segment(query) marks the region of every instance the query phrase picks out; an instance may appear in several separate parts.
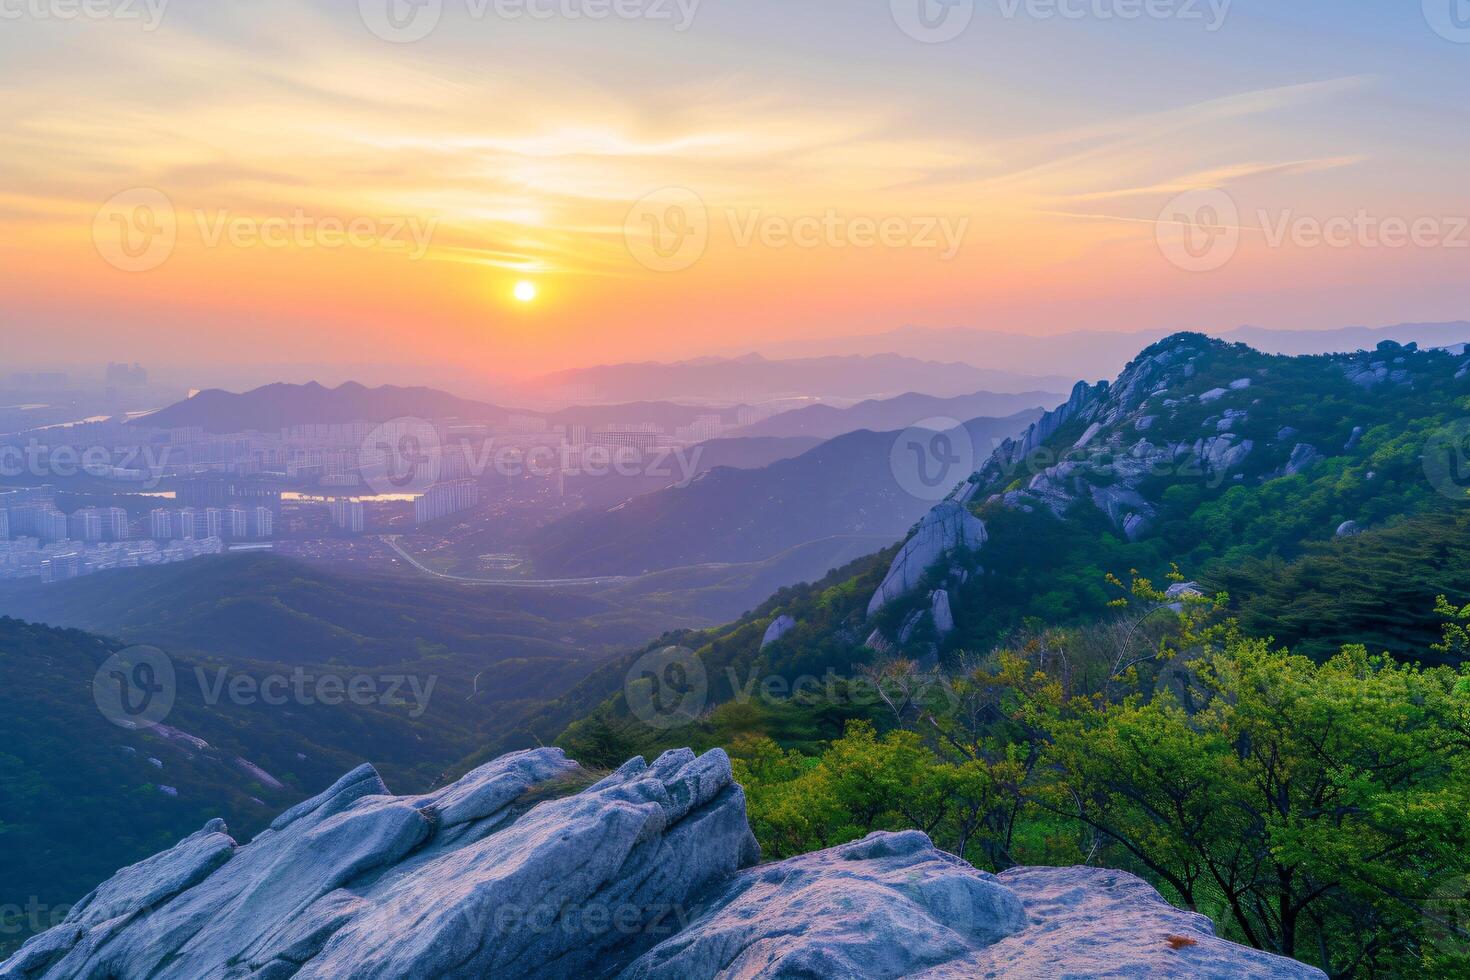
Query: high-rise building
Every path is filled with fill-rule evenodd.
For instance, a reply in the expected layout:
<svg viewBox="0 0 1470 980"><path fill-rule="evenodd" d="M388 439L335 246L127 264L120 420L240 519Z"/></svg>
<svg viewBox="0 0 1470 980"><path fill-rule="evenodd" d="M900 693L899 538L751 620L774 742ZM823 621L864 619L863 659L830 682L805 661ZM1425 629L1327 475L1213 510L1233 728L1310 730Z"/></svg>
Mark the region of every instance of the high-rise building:
<svg viewBox="0 0 1470 980"><path fill-rule="evenodd" d="M68 534L70 538L87 543L100 543L103 539L103 515L96 507L87 507L74 512L68 519Z"/></svg>
<svg viewBox="0 0 1470 980"><path fill-rule="evenodd" d="M196 518L196 537L204 538L211 537L218 538L223 536L223 520L224 512L221 508L210 507L200 512Z"/></svg>
<svg viewBox="0 0 1470 980"><path fill-rule="evenodd" d="M127 511L123 508L117 507L101 509L104 536L106 540L115 541L125 541L130 539L130 522Z"/></svg>
<svg viewBox="0 0 1470 980"><path fill-rule="evenodd" d="M43 560L41 564L41 580L47 583L67 580L78 577L81 573L82 564L81 555L75 551L62 554L57 554Z"/></svg>
<svg viewBox="0 0 1470 980"><path fill-rule="evenodd" d="M437 484L415 499L415 519L417 524L421 525L446 516L473 508L479 503L479 487L473 480L461 480Z"/></svg>
<svg viewBox="0 0 1470 980"><path fill-rule="evenodd" d="M225 536L237 540L249 538L249 511L242 507L234 506L227 509L224 524Z"/></svg>
<svg viewBox="0 0 1470 980"><path fill-rule="evenodd" d="M362 533L365 525L365 513L362 501L351 498L333 498L330 502L331 515L334 526L352 533Z"/></svg>
<svg viewBox="0 0 1470 980"><path fill-rule="evenodd" d="M44 541L53 542L68 540L68 521L66 515L53 507L39 511L36 516L36 536Z"/></svg>
<svg viewBox="0 0 1470 980"><path fill-rule="evenodd" d="M159 508L150 512L150 538L161 541L172 540L174 528L174 515L169 509Z"/></svg>
<svg viewBox="0 0 1470 980"><path fill-rule="evenodd" d="M206 536L199 533L199 513L194 507L185 507L174 512L173 530L172 537L178 540L193 540L198 537Z"/></svg>
<svg viewBox="0 0 1470 980"><path fill-rule="evenodd" d="M261 505L247 511L249 536L253 538L262 539L271 538L273 534L274 515L270 508Z"/></svg>
<svg viewBox="0 0 1470 980"><path fill-rule="evenodd" d="M0 507L0 540L9 540L10 535L8 511Z"/></svg>

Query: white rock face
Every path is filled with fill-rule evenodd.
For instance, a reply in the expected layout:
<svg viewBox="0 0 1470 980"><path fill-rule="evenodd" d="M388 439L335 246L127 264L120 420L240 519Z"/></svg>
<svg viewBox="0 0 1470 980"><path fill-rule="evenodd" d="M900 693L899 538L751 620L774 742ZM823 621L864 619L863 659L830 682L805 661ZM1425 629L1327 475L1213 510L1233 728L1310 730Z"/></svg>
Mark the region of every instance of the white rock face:
<svg viewBox="0 0 1470 980"><path fill-rule="evenodd" d="M967 976L1018 978L1173 978L1199 980L1324 980L1325 974L1313 967L1218 939L1208 917L1174 908L1149 884L1125 872L1087 867L1063 868L1014 868L997 877L1022 899L1031 928L993 944L976 957L972 973L936 972L922 975L930 978Z"/></svg>
<svg viewBox="0 0 1470 980"><path fill-rule="evenodd" d="M743 792L733 781L728 760L719 749L697 758L689 749L667 753L651 766L637 758L588 790L528 808L517 800L581 772L559 749L543 749L506 756L425 797L392 797L370 766L357 769L321 795L288 811L250 844L236 848L217 821L171 850L119 874L78 907L61 926L35 937L0 969L0 977L264 978L594 976L614 972L660 939L653 924L759 858L746 821Z"/></svg>
<svg viewBox="0 0 1470 980"><path fill-rule="evenodd" d="M797 626L796 622L790 615L783 615L771 622L763 636L761 647L763 649L776 642Z"/></svg>
<svg viewBox="0 0 1470 980"><path fill-rule="evenodd" d="M987 539L986 525L955 501L943 501L929 512L895 558L884 580L870 601L867 615L872 616L888 603L912 591L919 583L926 571L948 554L959 548L979 549Z"/></svg>
<svg viewBox="0 0 1470 980"><path fill-rule="evenodd" d="M322 794L287 811L249 845L237 845L217 820L164 853L120 872L74 908L63 924L33 938L0 968L0 977L223 980L484 978L500 980L702 980L773 977L858 980L1101 977L1322 980L1317 970L1217 939L1208 918L1172 908L1148 884L1126 873L1089 868L1017 868L995 877L939 850L921 832L875 833L861 841L763 866L745 817L744 797L723 752L670 751L650 765L639 757L581 792L571 792L584 772L557 749L540 749L505 756L424 797L391 797L371 767L360 767Z"/></svg>
<svg viewBox="0 0 1470 980"><path fill-rule="evenodd" d="M931 597L931 614L936 630L941 637L946 636L954 630L955 626L948 590L940 589L935 591Z"/></svg>
<svg viewBox="0 0 1470 980"><path fill-rule="evenodd" d="M874 834L861 841L744 872L709 901L710 909L683 932L653 949L623 974L623 980L714 980L718 977L822 977L845 978L917 976L942 964L960 965L997 940L1025 931L1028 921L1019 898L994 877L934 848L923 833L912 831Z"/></svg>

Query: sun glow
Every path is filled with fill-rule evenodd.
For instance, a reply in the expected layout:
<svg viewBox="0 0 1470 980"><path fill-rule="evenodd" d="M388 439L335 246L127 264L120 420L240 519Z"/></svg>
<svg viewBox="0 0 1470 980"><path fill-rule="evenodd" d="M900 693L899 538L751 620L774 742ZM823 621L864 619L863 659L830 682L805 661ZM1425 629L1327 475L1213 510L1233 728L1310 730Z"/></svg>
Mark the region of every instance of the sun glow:
<svg viewBox="0 0 1470 980"><path fill-rule="evenodd" d="M526 280L523 280L516 283L513 292L514 298L521 303L531 303L538 297L538 288L534 283Z"/></svg>

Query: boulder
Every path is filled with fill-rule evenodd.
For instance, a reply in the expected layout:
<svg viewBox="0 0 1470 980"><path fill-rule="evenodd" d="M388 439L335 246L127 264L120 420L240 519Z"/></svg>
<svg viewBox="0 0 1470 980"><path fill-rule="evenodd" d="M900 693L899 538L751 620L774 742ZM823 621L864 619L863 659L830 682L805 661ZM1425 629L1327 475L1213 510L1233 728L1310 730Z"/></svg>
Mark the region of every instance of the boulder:
<svg viewBox="0 0 1470 980"><path fill-rule="evenodd" d="M955 626L948 590L940 589L934 592L931 597L931 616L936 630L941 637L946 636L954 630Z"/></svg>
<svg viewBox="0 0 1470 980"><path fill-rule="evenodd" d="M989 945L974 958L971 972L951 976L1026 978L1177 978L1181 980L1324 980L1325 973L1303 964L1216 938L1211 920L1202 915L1173 908L1151 885L1125 872L1088 867L1052 868L1012 868L997 877L1022 900L1030 928Z"/></svg>
<svg viewBox="0 0 1470 980"><path fill-rule="evenodd" d="M678 935L661 943L629 967L620 980L714 980L725 977L896 978L916 976L941 967L960 970L988 945L1025 931L1028 921L1020 899L994 877L936 849L921 831L874 833L860 841L743 872L709 902L709 909Z"/></svg>
<svg viewBox="0 0 1470 980"><path fill-rule="evenodd" d="M250 844L237 845L217 820L162 854L120 872L75 907L62 924L30 939L0 970L6 980L229 978L256 980L367 978L683 980L747 977L927 978L1036 977L1265 978L1323 980L1313 968L1221 940L1206 917L1172 908L1150 885L1127 873L1094 868L1015 868L995 877L938 848L921 831L878 832L854 842L763 866L746 820L744 797L723 751L670 750L650 765L638 757L598 781L554 748L505 755L429 795L395 798L368 765L353 771L323 793L285 812Z"/></svg>
<svg viewBox="0 0 1470 980"><path fill-rule="evenodd" d="M979 549L987 539L986 525L955 501L944 501L930 511L905 543L891 565L887 575L870 601L867 615L872 616L888 603L910 592L918 585L926 571L956 549Z"/></svg>
<svg viewBox="0 0 1470 980"><path fill-rule="evenodd" d="M1295 445L1284 471L1285 475L1295 475L1304 471L1323 459L1323 455L1313 446L1303 443Z"/></svg>
<svg viewBox="0 0 1470 980"><path fill-rule="evenodd" d="M127 869L105 885L64 926L33 938L0 972L3 977L195 978L236 976L313 978L382 977L580 976L611 972L659 940L651 924L759 858L745 818L744 798L723 752L670 751L651 766L637 758L584 791L528 807L525 796L549 792L582 772L558 749L540 749L502 757L435 793L416 798L390 796L372 768L362 766L323 794L290 810L251 843L238 848L213 824L145 866ZM627 927L609 928L607 916L622 916Z"/></svg>
<svg viewBox="0 0 1470 980"><path fill-rule="evenodd" d="M771 622L764 634L761 644L761 650L778 641L797 626L796 622L790 615L782 615Z"/></svg>

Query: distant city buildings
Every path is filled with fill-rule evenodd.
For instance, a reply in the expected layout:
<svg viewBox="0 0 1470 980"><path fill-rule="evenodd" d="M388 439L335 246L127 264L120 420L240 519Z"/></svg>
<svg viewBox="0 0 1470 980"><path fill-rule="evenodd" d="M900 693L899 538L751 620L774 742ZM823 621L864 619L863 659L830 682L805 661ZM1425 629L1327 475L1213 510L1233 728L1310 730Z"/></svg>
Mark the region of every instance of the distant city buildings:
<svg viewBox="0 0 1470 980"><path fill-rule="evenodd" d="M474 482L467 479L437 484L430 488L415 500L415 522L420 525L475 507L479 501L479 486Z"/></svg>
<svg viewBox="0 0 1470 980"><path fill-rule="evenodd" d="M362 533L365 525L365 512L363 503L359 500L351 498L333 498L329 504L333 524L336 528L353 533Z"/></svg>

